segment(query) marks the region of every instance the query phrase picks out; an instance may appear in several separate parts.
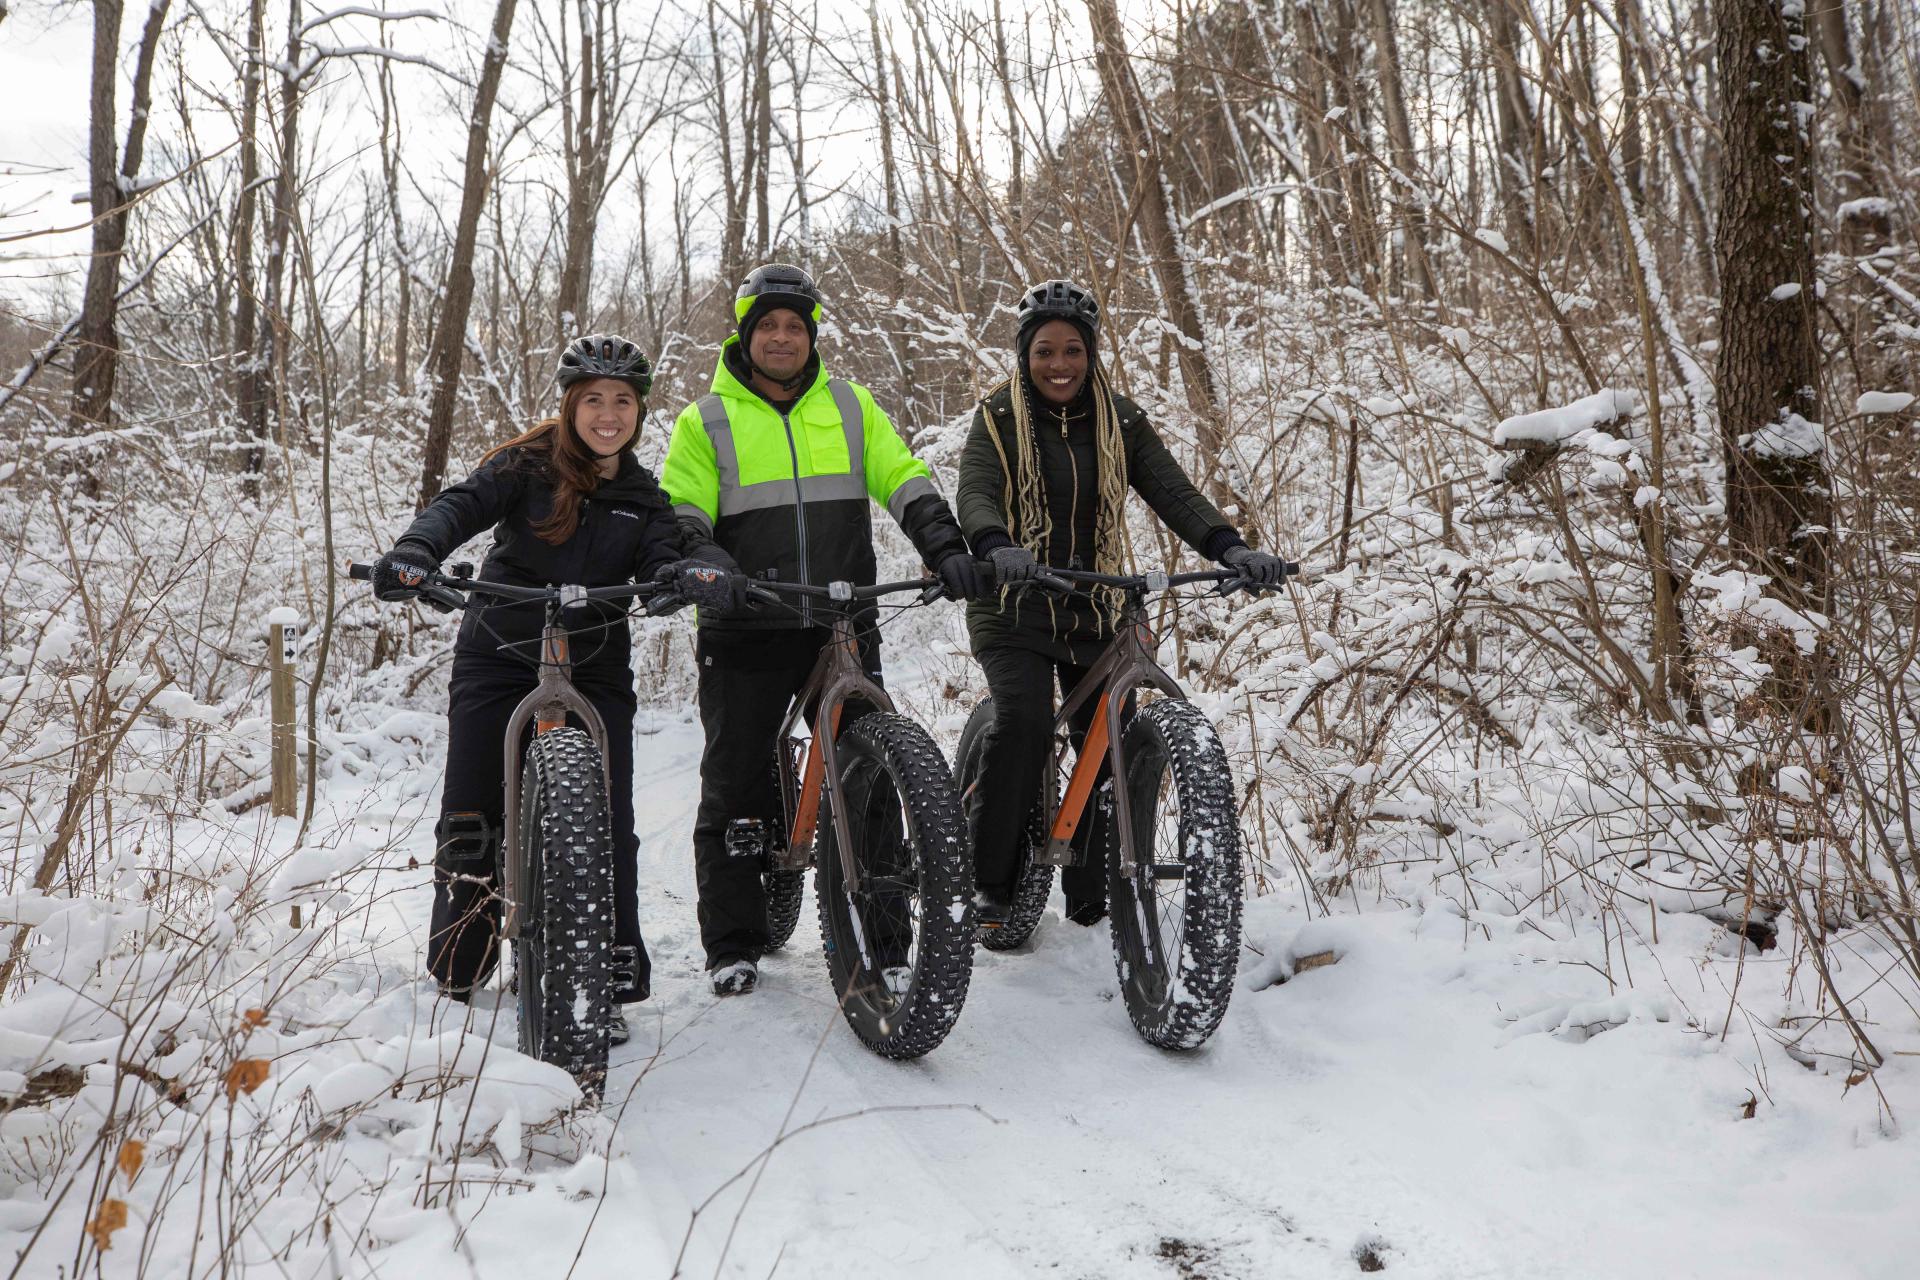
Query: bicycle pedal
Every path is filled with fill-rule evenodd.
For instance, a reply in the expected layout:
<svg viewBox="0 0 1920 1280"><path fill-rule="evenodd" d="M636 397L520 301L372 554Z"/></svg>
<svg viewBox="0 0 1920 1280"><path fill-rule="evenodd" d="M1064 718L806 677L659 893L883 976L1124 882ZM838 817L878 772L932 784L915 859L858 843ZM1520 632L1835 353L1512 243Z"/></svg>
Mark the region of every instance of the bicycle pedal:
<svg viewBox="0 0 1920 1280"><path fill-rule="evenodd" d="M766 822L757 818L732 819L725 830L724 845L728 858L754 859L765 870L770 863L771 845Z"/></svg>

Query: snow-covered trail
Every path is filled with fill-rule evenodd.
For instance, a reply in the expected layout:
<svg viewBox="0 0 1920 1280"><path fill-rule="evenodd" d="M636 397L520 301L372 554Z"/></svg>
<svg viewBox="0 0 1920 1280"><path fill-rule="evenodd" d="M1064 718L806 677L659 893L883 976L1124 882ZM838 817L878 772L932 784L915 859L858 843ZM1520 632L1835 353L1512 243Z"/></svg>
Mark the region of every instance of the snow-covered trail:
<svg viewBox="0 0 1920 1280"><path fill-rule="evenodd" d="M1902 1276L1920 1244L1920 1221L1861 1189L1881 1187L1890 1201L1917 1183L1913 1146L1846 1127L1831 1078L1769 1081L1775 1103L1752 1122L1735 1119L1753 1081L1726 1047L1650 1015L1579 1045L1545 1034L1514 1035L1514 1017L1607 993L1591 973L1516 937L1465 944L1458 915L1393 909L1311 927L1342 962L1256 992L1245 978L1263 959L1249 950L1230 1017L1208 1048L1181 1057L1137 1040L1117 999L1106 927L1083 930L1050 914L1027 952L978 955L966 1011L947 1043L921 1062L891 1063L863 1050L835 1011L810 903L791 945L765 962L755 995L720 1002L707 992L698 946L689 835L697 792L698 726L658 721L637 750L643 920L654 961L654 1000L634 1010L635 1040L616 1054L608 1092L634 1176L612 1180L587 1257L612 1261L627 1234L680 1251L685 1276L1353 1276L1368 1248L1393 1276L1729 1276L1776 1268L1818 1275ZM1278 894L1249 904L1248 943L1271 956L1286 949L1306 918ZM507 1228L512 1202L492 1206L487 1237Z"/></svg>

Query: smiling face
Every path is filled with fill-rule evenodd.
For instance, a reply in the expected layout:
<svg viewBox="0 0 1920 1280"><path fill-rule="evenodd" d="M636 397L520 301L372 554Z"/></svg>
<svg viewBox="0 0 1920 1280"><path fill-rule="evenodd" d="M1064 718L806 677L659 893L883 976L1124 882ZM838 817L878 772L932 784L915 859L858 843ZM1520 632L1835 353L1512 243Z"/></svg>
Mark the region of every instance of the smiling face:
<svg viewBox="0 0 1920 1280"><path fill-rule="evenodd" d="M1035 332L1028 347L1028 371L1033 385L1045 401L1059 405L1070 403L1084 386L1090 369L1090 353L1078 329L1067 320L1055 319L1042 324Z"/></svg>
<svg viewBox="0 0 1920 1280"><path fill-rule="evenodd" d="M619 379L599 378L581 385L575 403L573 418L573 430L581 442L598 458L611 459L632 441L636 433L641 410L640 399L631 385Z"/></svg>
<svg viewBox="0 0 1920 1280"><path fill-rule="evenodd" d="M748 339L748 354L753 364L777 381L785 382L798 375L810 356L812 348L806 324L797 312L783 306L768 311L759 318Z"/></svg>

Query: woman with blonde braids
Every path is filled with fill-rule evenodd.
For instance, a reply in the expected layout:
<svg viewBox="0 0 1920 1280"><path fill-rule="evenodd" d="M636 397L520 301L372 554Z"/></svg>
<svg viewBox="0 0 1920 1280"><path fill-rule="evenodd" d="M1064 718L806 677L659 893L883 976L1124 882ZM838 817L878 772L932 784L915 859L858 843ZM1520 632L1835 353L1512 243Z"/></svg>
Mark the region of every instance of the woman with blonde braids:
<svg viewBox="0 0 1920 1280"><path fill-rule="evenodd" d="M1251 549L1174 460L1138 405L1115 392L1094 359L1099 307L1089 291L1065 279L1035 285L1021 299L1016 339L1017 373L985 398L976 412L961 463L957 503L959 520L976 555L990 562L1002 588L1029 581L1047 566L1113 573L1128 572L1123 502L1131 487L1178 536L1205 555L1265 584L1282 581L1284 562ZM979 917L988 925L1007 918L1017 869L1018 841L1048 766L1054 679L1068 697L1114 634L1111 605L1077 595L1065 599L1034 590L1000 591L998 598L969 604L967 616L972 648L988 679L995 709L979 782L966 797L974 853ZM1062 878L1069 919L1090 926L1106 914L1105 867L1068 868ZM1074 726L1077 746L1094 709L1090 699Z"/></svg>

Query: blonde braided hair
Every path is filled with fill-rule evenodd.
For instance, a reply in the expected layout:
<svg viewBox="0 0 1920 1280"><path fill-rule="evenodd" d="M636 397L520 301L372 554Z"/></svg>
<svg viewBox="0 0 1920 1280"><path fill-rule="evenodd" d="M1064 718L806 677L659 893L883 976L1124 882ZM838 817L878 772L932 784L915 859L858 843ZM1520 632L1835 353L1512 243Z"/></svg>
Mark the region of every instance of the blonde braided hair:
<svg viewBox="0 0 1920 1280"><path fill-rule="evenodd" d="M1034 415L1025 380L1017 375L995 387L990 396L1005 387L1009 392L1013 430L1012 458L998 431L988 430L1003 470L1003 504L1010 536L1044 563L1053 530L1040 469L1039 451L1033 428ZM1125 444L1118 410L1109 381L1096 364L1089 372L1093 400L1097 482L1093 571L1112 574L1122 573L1130 556L1123 510L1128 484ZM1097 610L1110 627L1117 622L1121 600L1118 591L1101 587L1092 593ZM1048 597L1050 634L1059 637L1053 598Z"/></svg>

